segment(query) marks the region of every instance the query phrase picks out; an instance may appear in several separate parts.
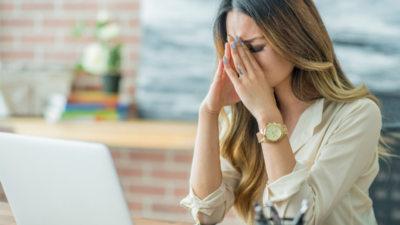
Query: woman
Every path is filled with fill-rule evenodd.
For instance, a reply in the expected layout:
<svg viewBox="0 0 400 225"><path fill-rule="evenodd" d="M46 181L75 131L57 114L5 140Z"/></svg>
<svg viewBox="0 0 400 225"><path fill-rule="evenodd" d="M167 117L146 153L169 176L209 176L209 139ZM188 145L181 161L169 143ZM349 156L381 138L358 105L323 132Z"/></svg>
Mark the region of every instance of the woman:
<svg viewBox="0 0 400 225"><path fill-rule="evenodd" d="M199 113L199 122L190 180L190 193L180 204L191 211L196 221L205 224L214 224L222 221L229 209L233 206L237 214L248 224L252 224L254 217L252 205L254 201L264 205L271 201L281 217L293 218L297 214L302 200L307 198L309 205L306 224L377 224L368 190L379 170L378 157L390 155L383 149L377 149L381 127L381 115L379 103L364 85L355 88L343 72L335 55L332 43L315 6L311 0L222 0L214 26L214 39L218 54L218 68L208 93L201 105ZM226 113L223 106L230 106L230 119ZM225 131L219 136L220 122ZM276 126L268 125L275 122Z"/></svg>

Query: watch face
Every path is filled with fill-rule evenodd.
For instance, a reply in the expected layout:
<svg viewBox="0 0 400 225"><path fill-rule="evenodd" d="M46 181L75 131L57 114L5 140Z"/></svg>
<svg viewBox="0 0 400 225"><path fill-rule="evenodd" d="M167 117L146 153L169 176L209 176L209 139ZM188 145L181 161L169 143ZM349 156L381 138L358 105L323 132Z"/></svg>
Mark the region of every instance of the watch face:
<svg viewBox="0 0 400 225"><path fill-rule="evenodd" d="M270 126L268 126L266 130L266 134L265 134L268 139L274 141L278 140L281 135L282 135L282 131L281 130L278 126L272 125Z"/></svg>

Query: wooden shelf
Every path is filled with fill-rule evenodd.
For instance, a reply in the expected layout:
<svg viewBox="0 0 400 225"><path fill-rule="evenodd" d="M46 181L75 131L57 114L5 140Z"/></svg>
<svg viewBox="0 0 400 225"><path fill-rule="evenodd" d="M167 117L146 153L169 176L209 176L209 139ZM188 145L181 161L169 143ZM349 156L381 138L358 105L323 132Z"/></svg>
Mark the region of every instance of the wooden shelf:
<svg viewBox="0 0 400 225"><path fill-rule="evenodd" d="M27 118L15 117L2 120L0 120L0 126L4 129L10 128L14 132L19 134L30 135L45 137L69 139L96 142L100 142L112 147L128 147L173 150L185 150L192 151L194 147L197 130L197 122L171 121L140 120L118 121L84 122L62 122L54 124L49 124L42 118Z"/></svg>

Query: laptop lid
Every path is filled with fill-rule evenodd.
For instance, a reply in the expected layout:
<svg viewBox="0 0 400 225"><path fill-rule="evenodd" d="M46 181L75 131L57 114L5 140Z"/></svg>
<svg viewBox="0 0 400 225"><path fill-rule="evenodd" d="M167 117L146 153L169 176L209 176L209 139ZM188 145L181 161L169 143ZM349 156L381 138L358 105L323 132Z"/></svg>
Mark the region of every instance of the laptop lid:
<svg viewBox="0 0 400 225"><path fill-rule="evenodd" d="M108 225L112 224L127 225L133 225L131 216L123 194L119 179L107 146L103 144L97 143L38 137L0 132L0 180L18 225Z"/></svg>

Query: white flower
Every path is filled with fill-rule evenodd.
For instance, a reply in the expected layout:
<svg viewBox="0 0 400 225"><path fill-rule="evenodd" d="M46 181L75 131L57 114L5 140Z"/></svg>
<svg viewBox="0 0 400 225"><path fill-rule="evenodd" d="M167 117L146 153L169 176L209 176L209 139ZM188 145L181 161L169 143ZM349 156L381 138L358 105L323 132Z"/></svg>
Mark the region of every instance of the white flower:
<svg viewBox="0 0 400 225"><path fill-rule="evenodd" d="M105 23L109 21L110 20L110 16L108 11L106 10L100 10L99 12L98 10L97 17L97 22L100 23Z"/></svg>
<svg viewBox="0 0 400 225"><path fill-rule="evenodd" d="M103 41L108 41L113 39L119 36L121 32L120 27L120 26L114 23L110 24L100 28L99 29L97 34L99 39Z"/></svg>
<svg viewBox="0 0 400 225"><path fill-rule="evenodd" d="M94 42L85 47L81 63L84 70L94 75L102 75L107 72L108 68L109 52L109 50L107 46L97 42Z"/></svg>

